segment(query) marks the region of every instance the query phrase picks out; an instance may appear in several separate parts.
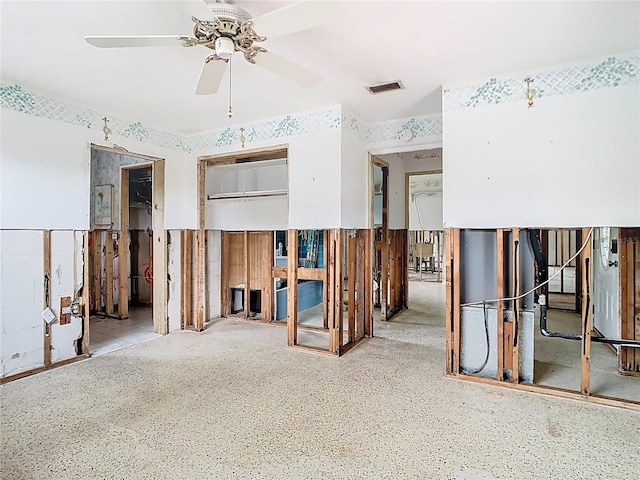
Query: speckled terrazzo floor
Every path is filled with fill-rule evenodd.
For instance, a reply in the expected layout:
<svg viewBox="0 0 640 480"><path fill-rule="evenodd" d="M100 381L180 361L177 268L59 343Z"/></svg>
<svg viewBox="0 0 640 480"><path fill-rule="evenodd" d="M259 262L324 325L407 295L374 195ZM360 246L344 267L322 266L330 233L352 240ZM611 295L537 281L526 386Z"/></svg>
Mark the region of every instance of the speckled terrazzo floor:
<svg viewBox="0 0 640 480"><path fill-rule="evenodd" d="M272 478L277 479L453 479L476 480L501 479L635 479L640 468L640 413L443 378L443 331L437 320L439 311L419 302L387 324L376 323L377 338L365 341L340 360L284 348L286 329L235 320L215 320L204 333L180 332L1 386L2 479L212 479Z"/></svg>

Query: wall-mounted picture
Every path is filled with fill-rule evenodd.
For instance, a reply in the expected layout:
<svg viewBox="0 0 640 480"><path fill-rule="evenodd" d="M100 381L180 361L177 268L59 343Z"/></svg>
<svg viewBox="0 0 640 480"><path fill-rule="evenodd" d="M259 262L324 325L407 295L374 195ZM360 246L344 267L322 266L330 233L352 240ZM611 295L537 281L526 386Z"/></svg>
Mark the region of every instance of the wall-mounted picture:
<svg viewBox="0 0 640 480"><path fill-rule="evenodd" d="M113 185L95 185L94 212L94 225L99 228L101 227L106 228L111 227L113 220Z"/></svg>

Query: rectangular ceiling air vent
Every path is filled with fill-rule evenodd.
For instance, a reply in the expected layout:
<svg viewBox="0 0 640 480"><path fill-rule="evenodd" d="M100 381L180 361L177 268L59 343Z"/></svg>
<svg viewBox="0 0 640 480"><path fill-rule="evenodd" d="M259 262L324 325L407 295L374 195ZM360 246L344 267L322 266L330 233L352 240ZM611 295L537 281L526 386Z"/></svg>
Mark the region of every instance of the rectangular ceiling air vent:
<svg viewBox="0 0 640 480"><path fill-rule="evenodd" d="M371 94L377 94L389 91L403 89L404 87L400 81L395 81L391 82L365 87Z"/></svg>

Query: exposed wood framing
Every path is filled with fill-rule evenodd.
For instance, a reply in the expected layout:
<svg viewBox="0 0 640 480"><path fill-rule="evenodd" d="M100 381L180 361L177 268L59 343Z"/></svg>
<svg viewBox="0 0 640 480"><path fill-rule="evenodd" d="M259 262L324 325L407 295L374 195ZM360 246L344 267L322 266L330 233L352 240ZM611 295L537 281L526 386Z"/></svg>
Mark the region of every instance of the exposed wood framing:
<svg viewBox="0 0 640 480"><path fill-rule="evenodd" d="M454 358L453 351L453 286L452 275L453 277L453 229L448 229L444 232L445 248L444 258L445 264L445 323L445 369L447 374L451 374L453 371Z"/></svg>
<svg viewBox="0 0 640 480"><path fill-rule="evenodd" d="M96 230L91 232L92 248L92 276L93 280L91 300L91 309L95 311L102 311L102 290L101 286L102 274L102 258L103 254L102 243L102 231Z"/></svg>
<svg viewBox="0 0 640 480"><path fill-rule="evenodd" d="M328 230L323 230L324 259L323 260L324 269L323 282L323 329L329 329L329 290L330 286L329 273L329 234Z"/></svg>
<svg viewBox="0 0 640 480"><path fill-rule="evenodd" d="M452 236L452 245L451 249L453 262L452 263L452 328L453 336L452 340L453 346L453 360L452 371L456 374L460 372L460 355L461 333L461 240L461 233L460 229L453 229Z"/></svg>
<svg viewBox="0 0 640 480"><path fill-rule="evenodd" d="M640 340L640 228L626 228L620 230L619 245L620 291L621 333L623 339L630 340ZM619 369L622 374L640 376L640 348L621 347L619 358Z"/></svg>
<svg viewBox="0 0 640 480"><path fill-rule="evenodd" d="M194 328L193 321L193 293L192 289L193 283L193 240L194 236L192 230L181 230L181 314L180 325L181 329L190 328Z"/></svg>
<svg viewBox="0 0 640 480"><path fill-rule="evenodd" d="M82 301L82 312L83 326L81 344L81 354L88 354L90 345L89 329L90 323L90 291L92 283L90 274L91 266L91 248L90 246L91 232L85 231L83 234L83 274Z"/></svg>
<svg viewBox="0 0 640 480"><path fill-rule="evenodd" d="M114 241L112 232L106 232L105 243L105 310L108 315L112 315L114 312Z"/></svg>
<svg viewBox="0 0 640 480"><path fill-rule="evenodd" d="M245 318L250 318L251 311L250 310L251 277L251 263L250 259L249 238L249 232L244 230L243 235L243 247L244 271L245 275L244 288L244 314Z"/></svg>
<svg viewBox="0 0 640 480"><path fill-rule="evenodd" d="M512 356L511 363L512 377L511 381L518 384L520 379L519 370L519 334L520 312L521 300L513 300L513 317L512 322L513 332L512 345ZM517 297L520 293L520 228L512 228L512 247L511 251L512 255L512 297Z"/></svg>
<svg viewBox="0 0 640 480"><path fill-rule="evenodd" d="M347 236L348 247L347 248L347 285L348 293L347 304L348 312L347 310L348 331L347 335L348 343L355 342L356 306L356 257L357 239L355 233Z"/></svg>
<svg viewBox="0 0 640 480"><path fill-rule="evenodd" d="M391 317L407 307L408 295L408 284L407 251L408 241L407 230L390 230L389 233L388 257L389 261L389 285L387 319Z"/></svg>
<svg viewBox="0 0 640 480"><path fill-rule="evenodd" d="M471 375L463 374L461 375L449 375L450 378L509 388L530 392L577 400L587 401L591 403L618 407L640 412L640 402L599 395L584 396L580 393L570 390L554 387L524 383L517 383L503 382L490 378Z"/></svg>
<svg viewBox="0 0 640 480"><path fill-rule="evenodd" d="M581 375L581 393L586 396L590 395L590 375L592 319L591 284L591 273L592 269L591 260L592 246L593 238L589 236L589 229L585 228L582 232L582 238L589 240L580 255L580 262L582 266L582 336Z"/></svg>
<svg viewBox="0 0 640 480"><path fill-rule="evenodd" d="M51 306L51 231L49 230L43 230L43 272L44 278L43 301L43 310ZM44 336L44 366L48 369L51 365L51 328L50 324L43 320Z"/></svg>
<svg viewBox="0 0 640 480"><path fill-rule="evenodd" d="M298 261L297 257L298 245L298 231L291 228L288 232L288 253L287 260L288 264L287 285L287 342L288 346L295 346L297 343L297 307Z"/></svg>
<svg viewBox="0 0 640 480"><path fill-rule="evenodd" d="M118 289L119 293L118 304L118 315L121 319L128 318L128 311L129 307L128 300L128 246L129 224L129 170L124 167L121 171L121 183L120 188L121 192L120 205L120 227L118 241Z"/></svg>
<svg viewBox="0 0 640 480"><path fill-rule="evenodd" d="M221 315L224 317L230 316L231 312L230 285L230 261L231 257L230 252L230 239L231 233L222 230L221 235L221 285L220 289L221 296L220 300L221 304Z"/></svg>
<svg viewBox="0 0 640 480"><path fill-rule="evenodd" d="M207 314L207 304L206 300L207 292L207 275L206 271L207 263L206 233L205 228L205 201L206 197L205 186L206 162L199 160L197 173L198 193L198 228L195 235L195 241L197 257L195 276L195 315L194 326L197 331L202 331L204 327L205 318Z"/></svg>
<svg viewBox="0 0 640 480"><path fill-rule="evenodd" d="M288 150L286 145L279 145L281 146L276 146L257 149L248 149L226 155L219 155L199 157L199 160L206 165L225 165L239 163L245 163L248 161L261 161L275 159L280 159L287 155Z"/></svg>
<svg viewBox="0 0 640 480"><path fill-rule="evenodd" d="M370 228L364 231L364 259L363 263L364 273L364 286L363 293L364 299L363 303L364 307L364 335L368 337L373 337L373 285L372 256L374 251L373 246L373 232Z"/></svg>
<svg viewBox="0 0 640 480"><path fill-rule="evenodd" d="M72 357L68 359L53 363L48 366L44 366L33 369L15 374L0 378L0 384L4 384L22 378L46 371L47 370L58 367L67 365L90 357L89 353L83 353L83 354Z"/></svg>
<svg viewBox="0 0 640 480"><path fill-rule="evenodd" d="M343 274L342 270L343 258L343 232L339 229L330 230L329 236L330 254L329 260L330 276L329 274L331 288L329 292L330 297L329 312L329 352L339 355L342 345L343 321Z"/></svg>
<svg viewBox="0 0 640 480"><path fill-rule="evenodd" d="M504 301L497 301L497 370L498 380L504 380ZM504 282L505 265L504 258L504 237L505 233L503 229L497 229L496 257L497 259L496 270L497 277L496 294L496 299L504 298L505 287Z"/></svg>

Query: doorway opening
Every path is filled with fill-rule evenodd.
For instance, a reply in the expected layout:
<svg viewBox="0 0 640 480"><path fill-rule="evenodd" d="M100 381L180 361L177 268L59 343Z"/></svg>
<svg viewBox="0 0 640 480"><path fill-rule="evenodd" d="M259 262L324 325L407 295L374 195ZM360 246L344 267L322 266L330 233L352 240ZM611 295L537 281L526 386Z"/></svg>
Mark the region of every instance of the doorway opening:
<svg viewBox="0 0 640 480"><path fill-rule="evenodd" d="M411 343L437 345L444 342L442 328L445 309L444 274L444 233L442 219L442 148L438 147L402 152L384 153L372 155L372 224L375 236L374 277L374 298L376 335Z"/></svg>
<svg viewBox="0 0 640 480"><path fill-rule="evenodd" d="M117 150L94 146L91 161L92 205L92 226L90 244L91 287L89 297L91 315L89 334L90 350L93 355L99 355L156 337L167 332L166 299L166 282L158 282L157 278L166 278L166 245L163 214L164 160L123 153Z"/></svg>

